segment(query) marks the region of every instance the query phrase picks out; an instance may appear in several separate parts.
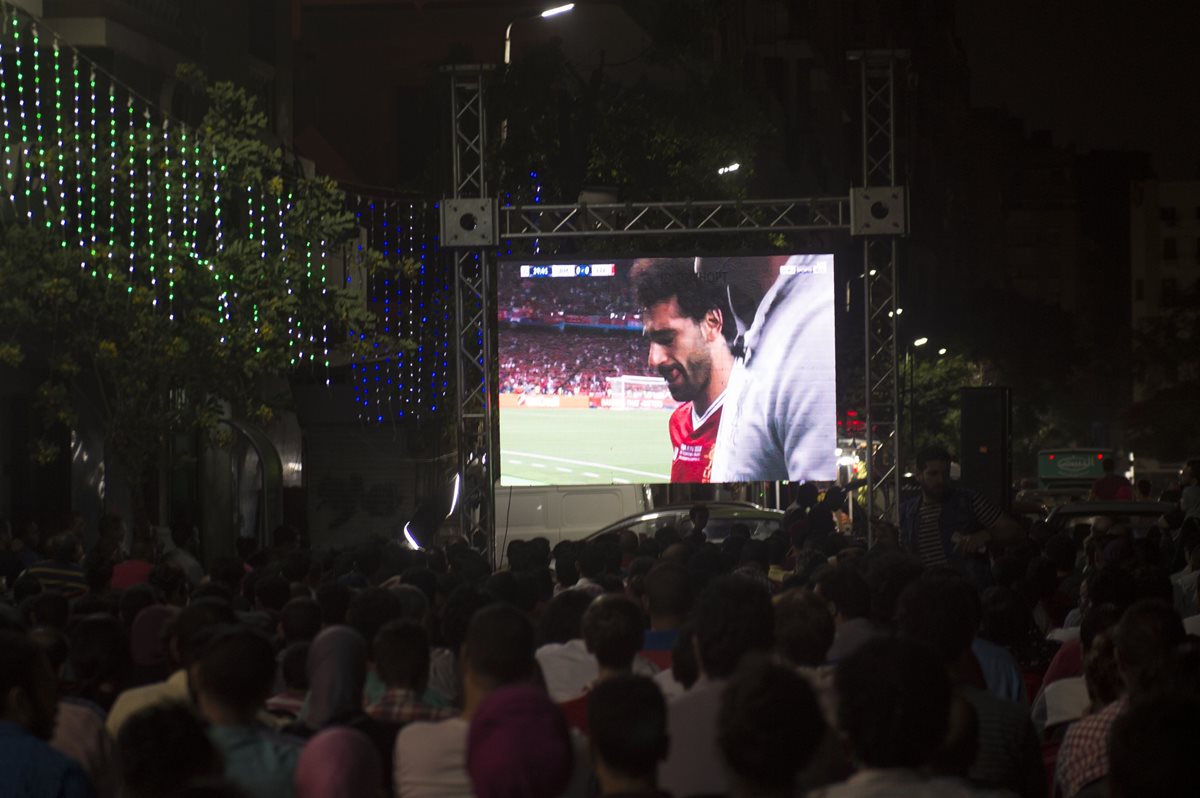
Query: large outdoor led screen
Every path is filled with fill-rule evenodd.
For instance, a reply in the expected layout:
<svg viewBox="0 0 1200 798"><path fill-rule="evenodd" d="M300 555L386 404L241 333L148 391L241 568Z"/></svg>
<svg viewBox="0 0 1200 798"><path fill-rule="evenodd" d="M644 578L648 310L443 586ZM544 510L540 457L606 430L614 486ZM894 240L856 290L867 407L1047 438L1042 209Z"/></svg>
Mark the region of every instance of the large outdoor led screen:
<svg viewBox="0 0 1200 798"><path fill-rule="evenodd" d="M656 258L564 263L501 262L498 267L500 479L503 486L669 482L723 482L765 480L831 480L836 479L835 298L832 254L781 256Z"/></svg>

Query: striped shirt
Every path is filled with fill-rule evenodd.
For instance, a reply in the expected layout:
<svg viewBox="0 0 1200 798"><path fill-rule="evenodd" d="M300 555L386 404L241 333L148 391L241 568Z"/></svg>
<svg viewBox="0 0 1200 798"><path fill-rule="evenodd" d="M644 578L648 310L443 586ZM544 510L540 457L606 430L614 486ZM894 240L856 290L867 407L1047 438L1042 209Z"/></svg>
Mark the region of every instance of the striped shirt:
<svg viewBox="0 0 1200 798"><path fill-rule="evenodd" d="M77 564L54 560L43 560L28 568L24 574L37 578L44 590L60 592L68 598L72 598L85 594L87 590L87 584L81 568Z"/></svg>
<svg viewBox="0 0 1200 798"><path fill-rule="evenodd" d="M947 561L940 523L943 504L932 500L927 496L922 496L920 504L915 545L916 553L926 567L945 565ZM995 525L1000 516L1000 510L982 495L973 493L971 497L970 507L978 529L988 529ZM965 529L951 531L969 534L977 530Z"/></svg>

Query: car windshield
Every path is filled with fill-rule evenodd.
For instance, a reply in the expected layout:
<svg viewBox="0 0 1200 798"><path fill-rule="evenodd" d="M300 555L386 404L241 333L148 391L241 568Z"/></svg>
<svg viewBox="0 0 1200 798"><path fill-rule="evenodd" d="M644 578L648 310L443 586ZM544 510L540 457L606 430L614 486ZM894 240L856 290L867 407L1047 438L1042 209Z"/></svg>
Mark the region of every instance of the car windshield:
<svg viewBox="0 0 1200 798"><path fill-rule="evenodd" d="M735 525L740 524L747 526L750 530L752 539L767 539L782 526L779 519L773 518L756 519L752 518L729 518L719 519L715 518L710 520L705 530L709 542L721 541L730 536Z"/></svg>

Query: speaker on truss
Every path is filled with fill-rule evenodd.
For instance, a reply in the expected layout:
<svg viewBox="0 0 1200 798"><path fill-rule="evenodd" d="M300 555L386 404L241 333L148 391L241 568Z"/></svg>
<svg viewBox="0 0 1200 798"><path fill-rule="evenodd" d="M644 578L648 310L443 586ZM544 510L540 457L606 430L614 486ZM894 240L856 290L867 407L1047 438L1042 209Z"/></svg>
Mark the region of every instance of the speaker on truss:
<svg viewBox="0 0 1200 798"><path fill-rule="evenodd" d="M851 188L850 215L851 234L855 236L886 235L898 236L907 234L907 208L906 191L904 187L871 187Z"/></svg>
<svg viewBox="0 0 1200 798"><path fill-rule="evenodd" d="M496 201L491 198L475 198L473 199L443 199L440 204L440 241L442 247L457 248L493 247L498 245L498 222Z"/></svg>
<svg viewBox="0 0 1200 798"><path fill-rule="evenodd" d="M1002 510L1008 510L1012 475L1011 446L1011 393L1008 387L981 387L977 388L962 388L960 393L961 405L961 481L963 485L980 493Z"/></svg>

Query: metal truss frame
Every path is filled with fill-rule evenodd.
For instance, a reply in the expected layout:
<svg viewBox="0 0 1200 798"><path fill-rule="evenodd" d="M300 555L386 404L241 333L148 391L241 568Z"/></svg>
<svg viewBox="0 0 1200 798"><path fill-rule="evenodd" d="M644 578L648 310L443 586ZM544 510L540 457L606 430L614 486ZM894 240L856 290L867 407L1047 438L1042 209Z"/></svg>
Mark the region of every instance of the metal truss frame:
<svg viewBox="0 0 1200 798"><path fill-rule="evenodd" d="M901 444L899 432L899 380L897 338L897 324L901 308L898 302L898 240L895 236L863 238L864 324L865 361L864 365L867 459L867 513L872 522L878 519L898 521L898 508L901 486ZM907 51L877 50L852 52L848 58L860 64L860 85L863 186L869 188L897 186L897 164L895 134L896 88L897 67L907 59Z"/></svg>
<svg viewBox="0 0 1200 798"><path fill-rule="evenodd" d="M509 240L562 239L673 234L716 234L819 231L849 229L849 201L847 197L823 197L777 200L678 202L503 206L499 209L501 238Z"/></svg>
<svg viewBox="0 0 1200 798"><path fill-rule="evenodd" d="M460 531L467 536L476 523L486 530L494 530L492 519L494 509L491 467L496 461L493 374L493 322L490 253L484 248L443 250L455 277L455 343L458 459L463 491L470 484L482 493L471 497L479 499L479 517L460 511ZM451 199L487 198L487 120L485 100L485 85L491 66L471 65L444 67L449 78L451 149ZM482 479L467 482L467 474L481 472Z"/></svg>
<svg viewBox="0 0 1200 798"><path fill-rule="evenodd" d="M534 205L498 207L499 239L513 241L695 235L833 231L850 230L850 198L845 196L770 200ZM898 239L894 235L864 237L863 258L868 476L867 507L869 518L897 519L900 490L899 387L896 336ZM494 552L493 466L497 461L494 436L493 325L490 252L482 248L452 250L447 256L455 275L459 473L481 468L482 510L478 522L489 534ZM864 187L897 187L895 135L896 72L908 53L888 50L850 53L848 57L861 63L862 159ZM445 67L450 79L453 199L489 198L485 157L487 124L484 97L488 66ZM461 513L462 531L468 532L473 519Z"/></svg>

